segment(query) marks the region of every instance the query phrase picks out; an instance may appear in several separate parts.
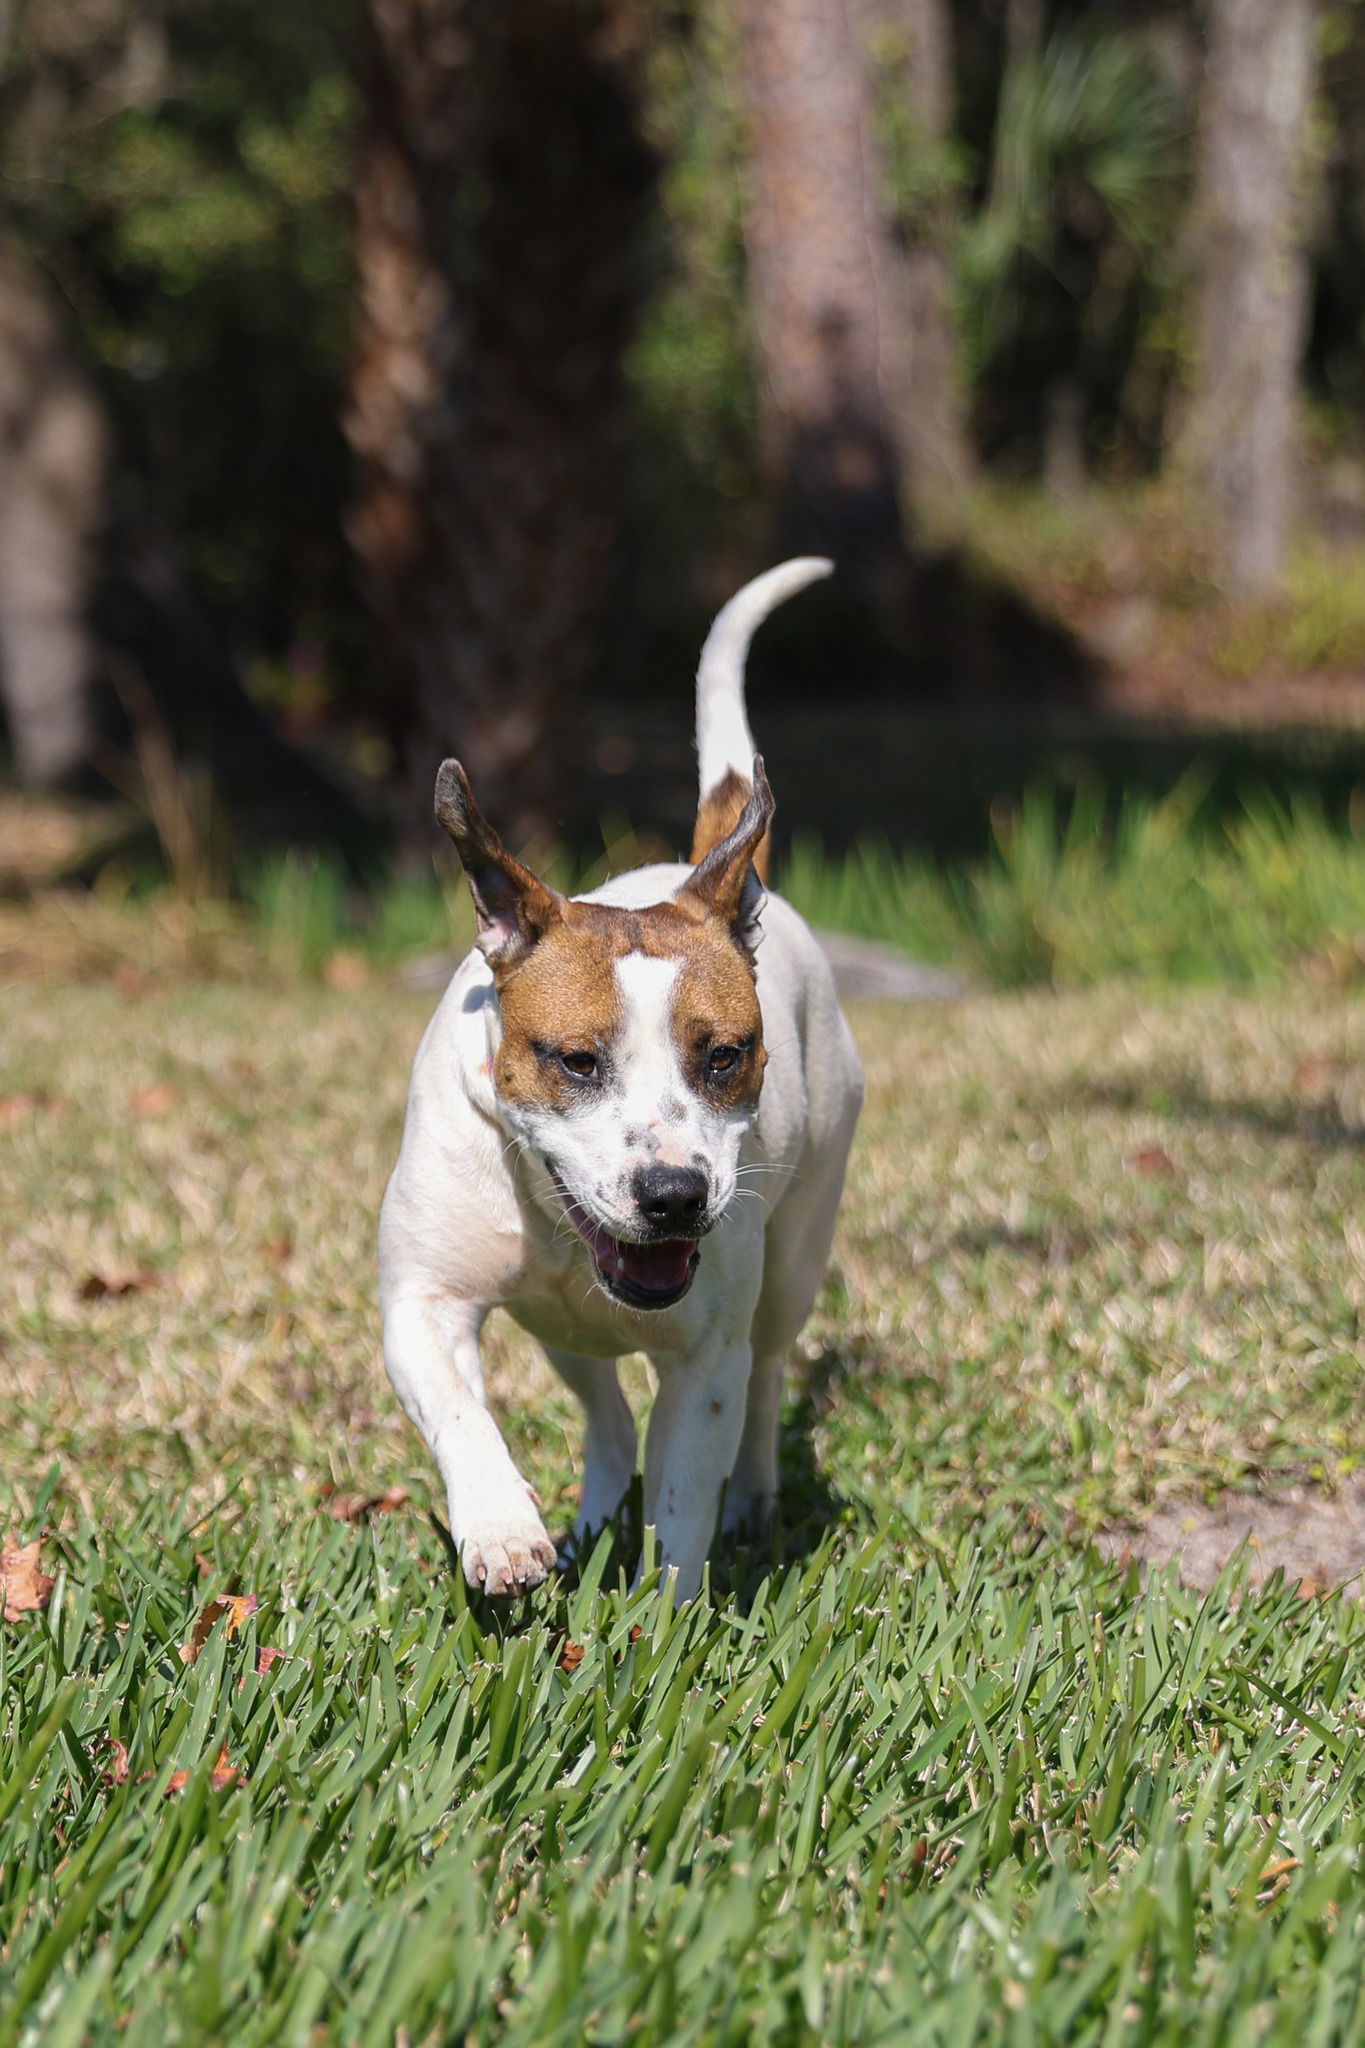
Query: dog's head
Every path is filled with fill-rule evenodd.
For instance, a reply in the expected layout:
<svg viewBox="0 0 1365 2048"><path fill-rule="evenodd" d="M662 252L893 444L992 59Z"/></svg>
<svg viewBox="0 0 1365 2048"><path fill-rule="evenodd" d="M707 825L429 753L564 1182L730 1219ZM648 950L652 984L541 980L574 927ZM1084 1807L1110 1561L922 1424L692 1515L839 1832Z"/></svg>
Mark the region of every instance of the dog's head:
<svg viewBox="0 0 1365 2048"><path fill-rule="evenodd" d="M497 988L502 1030L493 1070L497 1094L515 1135L543 1161L608 1293L636 1308L668 1307L686 1292L700 1258L699 1241L717 1222L735 1193L741 1141L756 1112L766 1057L752 955L762 894L752 863L774 811L761 760L755 760L752 785L732 829L711 848L671 899L640 910L560 896L509 853L478 811L462 767L445 761L437 779L436 816L456 846L471 888L482 949Z"/></svg>

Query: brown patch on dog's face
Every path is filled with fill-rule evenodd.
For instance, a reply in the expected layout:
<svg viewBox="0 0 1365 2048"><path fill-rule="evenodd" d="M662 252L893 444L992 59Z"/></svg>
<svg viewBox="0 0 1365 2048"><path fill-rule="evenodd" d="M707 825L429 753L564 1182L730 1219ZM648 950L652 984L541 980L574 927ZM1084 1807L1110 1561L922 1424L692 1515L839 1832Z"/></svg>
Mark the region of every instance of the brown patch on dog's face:
<svg viewBox="0 0 1365 2048"><path fill-rule="evenodd" d="M762 1024L751 959L736 946L729 934L708 923L698 930L696 942L684 956L674 1007L673 1031L687 1082L700 1097L722 1110L752 1109L757 1103L767 1056L762 1040Z"/></svg>
<svg viewBox="0 0 1365 2048"><path fill-rule="evenodd" d="M632 953L680 962L680 972L672 1010L671 1033L685 1081L702 1100L721 1110L750 1108L757 1100L765 1059L752 960L724 926L692 904L666 903L639 911L569 900L554 925L523 960L502 978L499 991L503 1033L494 1071L498 1091L506 1102L566 1113L585 1107L593 1088L612 1085L614 1054L625 1024L617 964ZM596 1071L576 1074L573 1067L592 1061Z"/></svg>
<svg viewBox="0 0 1365 2048"><path fill-rule="evenodd" d="M589 907L569 901L559 922L502 982L499 992L503 1039L495 1061L495 1084L506 1102L568 1112L584 1102L584 1078L575 1076L563 1062L579 1056L599 1062L598 1080L604 1077L623 1020L614 963L627 949L608 925L580 914Z"/></svg>

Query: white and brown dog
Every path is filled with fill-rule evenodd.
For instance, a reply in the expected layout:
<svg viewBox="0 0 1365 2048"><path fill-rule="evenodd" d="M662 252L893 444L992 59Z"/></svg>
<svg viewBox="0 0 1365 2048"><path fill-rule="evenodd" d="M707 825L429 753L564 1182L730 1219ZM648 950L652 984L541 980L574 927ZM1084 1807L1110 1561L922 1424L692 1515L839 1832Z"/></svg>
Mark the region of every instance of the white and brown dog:
<svg viewBox="0 0 1365 2048"><path fill-rule="evenodd" d="M437 777L436 814L460 853L477 911L479 944L458 969L416 1055L401 1153L382 1208L381 1281L386 1366L402 1404L430 1446L447 1492L451 1528L469 1584L503 1596L539 1585L555 1562L555 1546L485 1404L478 1337L488 1311L499 1304L540 1341L587 1413L580 1536L613 1515L636 1470L636 1427L616 1377L619 1356L646 1352L658 1379L644 1453L644 1509L680 1599L697 1592L723 1494L725 1530L761 1526L775 1505L782 1356L803 1327L823 1276L863 1087L859 1061L822 952L800 917L778 897L765 898L755 871L774 806L745 718L742 668L753 631L777 604L830 570L827 561L788 561L746 586L719 614L700 658L697 705L701 800L690 865L647 866L579 898L563 898L512 857L480 815L460 764L447 760Z"/></svg>

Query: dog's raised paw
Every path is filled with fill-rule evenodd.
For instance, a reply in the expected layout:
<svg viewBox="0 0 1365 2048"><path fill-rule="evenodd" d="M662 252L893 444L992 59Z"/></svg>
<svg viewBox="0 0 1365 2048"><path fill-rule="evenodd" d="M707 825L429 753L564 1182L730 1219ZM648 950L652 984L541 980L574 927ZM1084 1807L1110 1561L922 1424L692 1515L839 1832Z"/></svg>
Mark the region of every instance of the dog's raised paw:
<svg viewBox="0 0 1365 2048"><path fill-rule="evenodd" d="M557 1561L555 1546L537 1520L521 1526L478 1533L465 1538L461 1546L461 1562L469 1587L493 1597L506 1597L524 1594L544 1583Z"/></svg>

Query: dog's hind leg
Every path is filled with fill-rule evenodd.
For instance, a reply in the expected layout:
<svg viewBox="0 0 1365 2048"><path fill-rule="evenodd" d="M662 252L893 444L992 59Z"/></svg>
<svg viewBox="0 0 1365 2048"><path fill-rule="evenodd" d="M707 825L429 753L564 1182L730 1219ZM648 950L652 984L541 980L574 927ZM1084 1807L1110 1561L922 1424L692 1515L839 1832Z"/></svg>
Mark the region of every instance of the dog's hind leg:
<svg viewBox="0 0 1365 2048"><path fill-rule="evenodd" d="M550 1363L576 1395L585 1412L586 1424L583 1480L580 1509L575 1524L575 1539L581 1542L614 1516L628 1488L636 1468L637 1440L635 1421L619 1385L616 1361L585 1356L546 1347Z"/></svg>
<svg viewBox="0 0 1365 2048"><path fill-rule="evenodd" d="M726 1534L762 1529L772 1517L777 1499L779 1434L784 1355L803 1329L823 1281L832 1244L848 1154L863 1095L855 1065L839 1111L817 1154L809 1155L769 1219L766 1235L763 1285L752 1328L754 1365L749 1384L744 1428L726 1493L723 1523Z"/></svg>
<svg viewBox="0 0 1365 2048"><path fill-rule="evenodd" d="M743 1425L745 1394L751 1362L747 1343L733 1339L700 1356L652 1353L659 1387L647 1427L644 1476L644 1520L657 1529L661 1567L676 1569L675 1598L680 1601L696 1595L715 1528L723 1483L733 1464Z"/></svg>
<svg viewBox="0 0 1365 2048"><path fill-rule="evenodd" d="M783 1380L783 1359L780 1352L754 1359L748 1386L743 1432L733 1469L727 1483L721 1529L726 1536L760 1533L771 1520L776 1504L778 1481L778 1443Z"/></svg>

